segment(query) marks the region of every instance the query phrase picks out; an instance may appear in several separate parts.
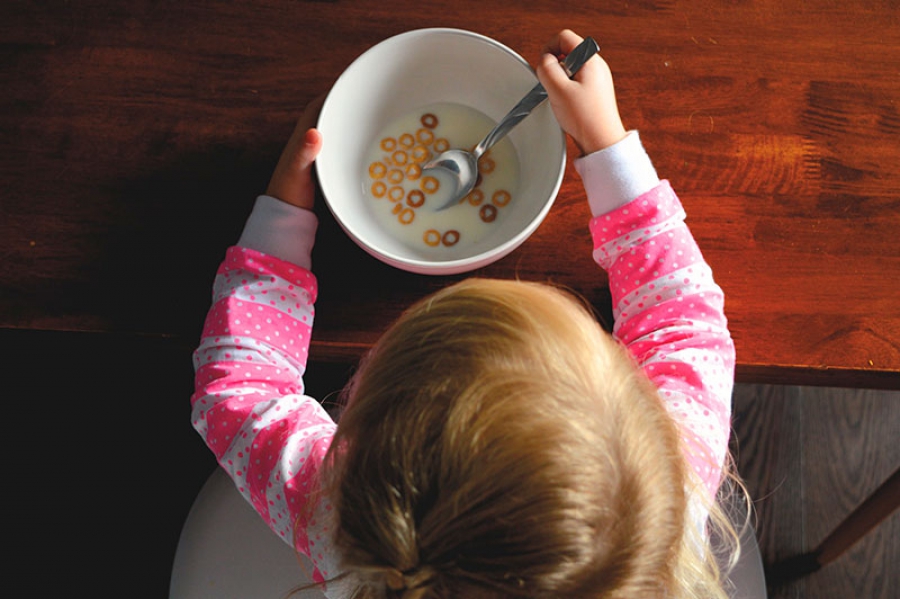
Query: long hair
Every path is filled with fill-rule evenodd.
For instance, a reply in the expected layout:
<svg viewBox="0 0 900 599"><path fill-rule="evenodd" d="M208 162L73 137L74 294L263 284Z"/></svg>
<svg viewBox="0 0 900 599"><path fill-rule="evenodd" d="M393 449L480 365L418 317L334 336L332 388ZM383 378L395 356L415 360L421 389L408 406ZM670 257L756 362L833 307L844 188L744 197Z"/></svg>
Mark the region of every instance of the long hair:
<svg viewBox="0 0 900 599"><path fill-rule="evenodd" d="M454 597L724 597L714 559L704 535L695 532L687 492L694 485L681 447L681 433L653 388L622 347L603 330L588 310L568 293L543 284L469 278L414 305L382 336L345 390L345 406L323 470L322 490L334 506L334 540L345 570L359 582L358 596L415 599ZM705 506L715 521L726 521L716 506Z"/></svg>

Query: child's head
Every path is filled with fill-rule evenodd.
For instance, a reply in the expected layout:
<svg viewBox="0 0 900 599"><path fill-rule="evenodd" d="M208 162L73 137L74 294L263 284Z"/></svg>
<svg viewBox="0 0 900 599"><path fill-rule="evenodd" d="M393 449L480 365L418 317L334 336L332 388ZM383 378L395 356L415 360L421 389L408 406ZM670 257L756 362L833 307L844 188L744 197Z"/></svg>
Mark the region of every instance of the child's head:
<svg viewBox="0 0 900 599"><path fill-rule="evenodd" d="M351 382L330 456L326 489L336 509L336 543L346 565L368 584L363 596L388 597L619 597L659 596L678 587L686 551L686 470L677 429L652 387L625 352L570 295L543 284L475 279L456 284L415 305L384 335Z"/></svg>

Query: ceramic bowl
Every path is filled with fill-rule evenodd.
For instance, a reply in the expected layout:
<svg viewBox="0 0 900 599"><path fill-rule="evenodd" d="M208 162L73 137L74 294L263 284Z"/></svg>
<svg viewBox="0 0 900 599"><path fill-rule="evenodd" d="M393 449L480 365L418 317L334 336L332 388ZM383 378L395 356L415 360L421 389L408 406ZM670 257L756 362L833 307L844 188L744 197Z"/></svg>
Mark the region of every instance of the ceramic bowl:
<svg viewBox="0 0 900 599"><path fill-rule="evenodd" d="M508 135L518 161L518 177L514 199L492 229L475 243L460 243L437 252L423 244L410 244L388 230L375 216L376 203L368 192L367 168L380 134L388 124L426 106L442 103L458 104L472 108L497 123L538 81L527 61L505 45L479 34L458 29L434 28L409 31L382 41L358 57L340 76L324 101L317 126L323 134L324 144L316 163L318 180L327 204L338 223L357 244L374 257L397 268L416 273L432 275L454 274L481 268L505 256L522 244L540 225L556 198L565 171L566 151L565 138L547 102L542 103Z"/></svg>

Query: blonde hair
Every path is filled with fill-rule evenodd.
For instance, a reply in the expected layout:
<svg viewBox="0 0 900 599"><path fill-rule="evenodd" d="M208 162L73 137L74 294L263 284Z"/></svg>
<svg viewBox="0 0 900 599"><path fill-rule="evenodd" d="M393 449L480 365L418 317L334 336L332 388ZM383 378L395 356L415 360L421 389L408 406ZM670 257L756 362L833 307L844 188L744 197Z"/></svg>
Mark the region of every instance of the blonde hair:
<svg viewBox="0 0 900 599"><path fill-rule="evenodd" d="M686 492L693 484L682 450L681 432L666 411L655 390L621 346L602 330L588 309L569 294L544 284L471 278L443 290L412 307L382 337L345 390L346 406L326 461L322 488L334 505L336 546L345 568L361 585L356 596L416 599L435 597L724 597L715 560L704 535L694 530ZM728 523L716 506L708 506L714 522Z"/></svg>

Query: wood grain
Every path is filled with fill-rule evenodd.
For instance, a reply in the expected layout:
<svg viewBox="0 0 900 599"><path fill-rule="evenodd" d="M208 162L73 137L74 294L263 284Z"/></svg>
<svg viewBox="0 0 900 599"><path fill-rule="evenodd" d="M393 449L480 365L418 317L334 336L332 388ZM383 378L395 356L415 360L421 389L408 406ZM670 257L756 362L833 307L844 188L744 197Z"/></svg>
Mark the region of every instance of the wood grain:
<svg viewBox="0 0 900 599"><path fill-rule="evenodd" d="M451 3L349 1L313 2L135 1L126 3L13 0L0 5L0 286L0 328L94 331L195 339L208 303L213 272L225 249L237 236L254 197L263 189L301 107L320 93L363 51L387 37L416 27L455 26L490 35L535 62L545 39L564 26L596 37L614 71L625 125L639 129L661 175L672 180L687 207L690 224L727 295L727 310L738 349L740 380L900 388L900 249L894 238L900 227L900 112L900 9L894 1L784 3L773 0L623 1L561 6L548 0L519 3L461 0ZM314 258L322 289L312 354L320 360L353 360L366 350L404 305L458 277L424 277L392 270L359 251L339 230L319 202L322 230ZM575 289L607 315L611 312L605 278L590 261L583 192L571 166L553 212L528 242L506 259L472 274L556 281Z"/></svg>
<svg viewBox="0 0 900 599"><path fill-rule="evenodd" d="M740 472L754 498L758 522L757 531L764 562L770 566L815 550L853 511L895 471L900 461L900 448L895 442L900 434L900 392L886 391L759 385L737 385L734 400L734 434L732 444ZM814 573L769 587L770 599L834 598L852 596L883 599L896 596L898 570L894 567L900 557L900 511L896 511L840 556Z"/></svg>
<svg viewBox="0 0 900 599"><path fill-rule="evenodd" d="M900 393L883 393L861 390L851 393L834 389L818 395L816 402L817 417L807 417L808 424L804 431L804 442L807 455L817 455L817 459L806 461L806 484L809 494L829 499L809 503L806 550L815 549L841 521L893 473L900 464L900 445L891 441L900 438ZM895 570L900 556L900 549L893 540L900 538L900 511L879 526L880 535L856 544L834 563L844 560L850 563L848 570L840 573L826 566L807 581L810 595L857 596L885 599L896 596L896 587L887 584L888 571ZM835 468L832 464L841 464L842 468Z"/></svg>
<svg viewBox="0 0 900 599"><path fill-rule="evenodd" d="M735 388L732 445L738 471L745 481L756 512L758 542L766 563L772 563L802 553L805 527L804 510L806 498L803 482L803 453L801 444L803 420L799 388L764 385L739 385Z"/></svg>

